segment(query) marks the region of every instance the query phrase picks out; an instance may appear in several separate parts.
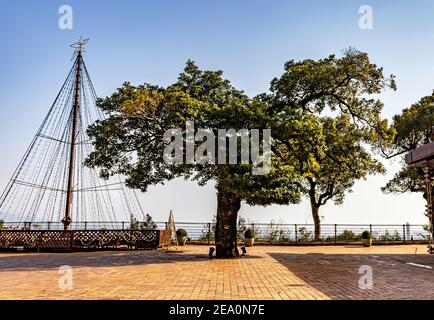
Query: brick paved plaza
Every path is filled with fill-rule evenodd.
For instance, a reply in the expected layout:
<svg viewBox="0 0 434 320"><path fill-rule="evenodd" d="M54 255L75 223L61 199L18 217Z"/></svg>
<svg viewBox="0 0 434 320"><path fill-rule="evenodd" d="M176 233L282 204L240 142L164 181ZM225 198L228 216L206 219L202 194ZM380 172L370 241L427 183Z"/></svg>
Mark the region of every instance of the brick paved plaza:
<svg viewBox="0 0 434 320"><path fill-rule="evenodd" d="M208 246L185 246L182 253L167 253L161 250L155 251L88 252L74 253L32 253L0 254L0 299L434 299L434 256L426 254L426 246L407 245L403 246L376 246L369 248L358 246L325 246L307 247L259 246L248 249L248 256L232 260L208 259ZM372 266L374 283L372 289L359 290L359 268L363 265ZM71 266L73 274L73 290L61 290L59 286L59 268L63 265Z"/></svg>

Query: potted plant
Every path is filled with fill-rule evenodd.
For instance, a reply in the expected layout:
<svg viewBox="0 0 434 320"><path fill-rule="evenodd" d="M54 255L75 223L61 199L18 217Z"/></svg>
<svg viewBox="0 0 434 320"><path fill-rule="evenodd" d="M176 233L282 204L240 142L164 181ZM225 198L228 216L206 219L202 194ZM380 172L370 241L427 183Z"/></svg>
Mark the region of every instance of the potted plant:
<svg viewBox="0 0 434 320"><path fill-rule="evenodd" d="M362 240L364 247L370 247L372 244L372 237L370 232L368 231L364 231L362 234Z"/></svg>
<svg viewBox="0 0 434 320"><path fill-rule="evenodd" d="M180 246L184 246L186 243L187 233L188 232L184 229L181 228L176 231L177 239L177 241Z"/></svg>
<svg viewBox="0 0 434 320"><path fill-rule="evenodd" d="M250 247L254 245L255 231L249 228L244 232L245 244L248 247Z"/></svg>

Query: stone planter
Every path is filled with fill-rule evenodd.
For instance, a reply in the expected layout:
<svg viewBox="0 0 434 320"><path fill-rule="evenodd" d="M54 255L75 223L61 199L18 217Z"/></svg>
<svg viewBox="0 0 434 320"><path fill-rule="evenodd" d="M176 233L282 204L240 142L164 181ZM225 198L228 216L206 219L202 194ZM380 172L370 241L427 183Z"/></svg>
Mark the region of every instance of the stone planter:
<svg viewBox="0 0 434 320"><path fill-rule="evenodd" d="M252 247L254 244L254 240L256 239L252 238L245 238L245 243L246 247Z"/></svg>
<svg viewBox="0 0 434 320"><path fill-rule="evenodd" d="M366 247L370 247L372 244L372 238L368 238L370 239L362 239L363 246Z"/></svg>
<svg viewBox="0 0 434 320"><path fill-rule="evenodd" d="M177 237L177 241L179 246L184 246L186 243L187 238L185 237Z"/></svg>

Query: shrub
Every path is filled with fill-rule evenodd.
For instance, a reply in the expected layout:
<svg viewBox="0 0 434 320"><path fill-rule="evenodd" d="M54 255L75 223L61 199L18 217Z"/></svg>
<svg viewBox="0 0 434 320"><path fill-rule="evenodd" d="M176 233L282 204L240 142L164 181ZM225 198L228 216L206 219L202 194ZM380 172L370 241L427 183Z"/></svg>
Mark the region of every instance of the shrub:
<svg viewBox="0 0 434 320"><path fill-rule="evenodd" d="M152 218L149 214L146 214L145 221L141 222L132 215L131 217L130 228L132 230L155 230L157 229L157 225L154 222Z"/></svg>
<svg viewBox="0 0 434 320"><path fill-rule="evenodd" d="M308 231L306 227L302 227L298 229L298 241L310 241L314 239L313 233L312 231Z"/></svg>
<svg viewBox="0 0 434 320"><path fill-rule="evenodd" d="M255 233L253 229L249 228L248 227L244 233L244 237L247 238L253 238L255 237Z"/></svg>
<svg viewBox="0 0 434 320"><path fill-rule="evenodd" d="M348 240L357 240L359 239L359 235L355 234L353 231L345 229L341 234L337 235L337 240L343 241Z"/></svg>
<svg viewBox="0 0 434 320"><path fill-rule="evenodd" d="M266 236L267 234L269 240L272 241L283 241L281 242L289 241L289 237L290 233L287 229L286 231L282 221L277 222L273 220L271 220L271 222L267 225L266 230Z"/></svg>
<svg viewBox="0 0 434 320"><path fill-rule="evenodd" d="M387 229L383 234L377 237L378 240L381 241L401 241L402 239L401 235L396 231L394 233L390 233Z"/></svg>
<svg viewBox="0 0 434 320"><path fill-rule="evenodd" d="M176 235L179 237L187 237L187 231L184 229L181 228L176 231Z"/></svg>
<svg viewBox="0 0 434 320"><path fill-rule="evenodd" d="M153 230L157 229L157 225L154 222L152 218L149 214L146 214L145 220L142 225L142 228L145 230Z"/></svg>
<svg viewBox="0 0 434 320"><path fill-rule="evenodd" d="M371 237L371 233L369 231L365 230L364 232L363 230L362 236L361 234L362 239L370 239Z"/></svg>
<svg viewBox="0 0 434 320"><path fill-rule="evenodd" d="M216 216L214 213L212 220L212 221L209 225L208 223L203 225L202 235L200 238L200 240L210 240L215 239L216 223Z"/></svg>
<svg viewBox="0 0 434 320"><path fill-rule="evenodd" d="M240 216L238 219L237 234L237 238L242 238L242 236L247 229L246 223L247 223L246 219Z"/></svg>

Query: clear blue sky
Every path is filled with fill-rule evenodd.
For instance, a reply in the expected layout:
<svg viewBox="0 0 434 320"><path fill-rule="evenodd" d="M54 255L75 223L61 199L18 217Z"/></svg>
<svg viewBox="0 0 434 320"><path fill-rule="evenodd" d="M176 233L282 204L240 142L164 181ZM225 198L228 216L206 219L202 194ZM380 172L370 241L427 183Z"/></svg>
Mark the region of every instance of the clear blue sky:
<svg viewBox="0 0 434 320"><path fill-rule="evenodd" d="M91 38L85 58L99 96L108 95L123 82L128 80L136 84L147 82L166 85L175 81L186 60L191 57L204 69L223 69L227 78L251 95L266 91L271 79L281 73L284 62L290 59L321 58L350 46L369 53L372 61L384 67L385 73L397 75L398 92L388 92L381 96L385 104L384 116L389 118L434 89L434 1L421 1L287 1L244 0L234 1L160 1L13 1L0 0L0 37L1 41L0 66L0 188L3 188L56 95L70 67L72 51L68 46L82 35ZM327 223L425 223L423 199L418 195L384 196L379 189L398 168L398 163L384 162L389 169L387 176L370 177L367 181L357 183L354 193L348 196L344 205L339 207L329 204L321 211ZM173 207L176 220L208 221L215 210L215 192L212 185L203 188L181 181L174 181L163 187L155 187L142 197L144 209L158 220L165 220L169 209ZM311 222L308 204L304 203L299 206L258 208L242 207L242 215L253 221L268 221L273 218L292 223ZM363 4L371 5L374 15L374 30L362 30L358 28L359 8ZM67 4L73 8L73 30L62 30L58 28L59 6Z"/></svg>

